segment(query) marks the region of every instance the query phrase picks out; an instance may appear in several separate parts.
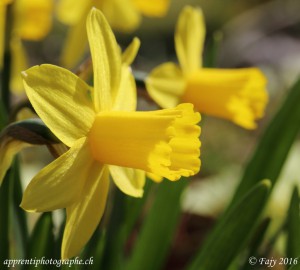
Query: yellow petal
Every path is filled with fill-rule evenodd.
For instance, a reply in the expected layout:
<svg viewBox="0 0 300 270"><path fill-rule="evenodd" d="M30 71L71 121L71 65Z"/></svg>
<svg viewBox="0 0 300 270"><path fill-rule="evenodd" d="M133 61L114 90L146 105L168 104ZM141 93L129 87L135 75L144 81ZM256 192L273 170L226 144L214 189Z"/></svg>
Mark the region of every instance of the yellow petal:
<svg viewBox="0 0 300 270"><path fill-rule="evenodd" d="M17 94L20 94L24 92L23 82L22 80L21 71L25 70L28 66L27 63L27 59L26 55L25 50L21 41L18 37L13 37L10 43L10 44L12 56L12 62L11 77L10 86L13 92Z"/></svg>
<svg viewBox="0 0 300 270"><path fill-rule="evenodd" d="M180 14L176 27L175 36L175 46L178 59L180 63L182 69L184 73L188 73L196 70L202 66L202 55L204 43L205 33L205 25L202 11L199 8L197 9L190 6L186 6Z"/></svg>
<svg viewBox="0 0 300 270"><path fill-rule="evenodd" d="M137 97L135 81L130 70L128 66L124 65L123 64L121 78L119 89L116 96L114 102L113 100L113 105L112 110L119 111L135 111L136 109L137 101Z"/></svg>
<svg viewBox="0 0 300 270"><path fill-rule="evenodd" d="M169 8L170 2L169 0L132 0L135 6L143 15L151 17L161 17L165 16Z"/></svg>
<svg viewBox="0 0 300 270"><path fill-rule="evenodd" d="M108 164L144 170L167 178L171 180L176 180L183 176L189 176L198 172L200 164L199 157L199 151L200 143L199 139L200 129L197 125L200 119L199 113L194 113L191 104L183 104L171 109L147 112L99 112L89 134L89 143L94 158L103 164Z"/></svg>
<svg viewBox="0 0 300 270"><path fill-rule="evenodd" d="M148 177L155 182L159 183L162 182L163 178L163 177L156 175L152 173L148 173L146 174L147 176Z"/></svg>
<svg viewBox="0 0 300 270"><path fill-rule="evenodd" d="M145 172L140 170L135 169L109 165L109 170L114 182L118 187L121 191L128 195L135 197L142 197L143 195L143 189L145 182Z"/></svg>
<svg viewBox="0 0 300 270"><path fill-rule="evenodd" d="M56 11L57 17L62 23L73 26L78 24L83 18L85 19L86 15L92 6L94 1L90 0L76 0L76 4L73 0L61 0L59 1L58 2L57 9Z"/></svg>
<svg viewBox="0 0 300 270"><path fill-rule="evenodd" d="M87 19L87 30L89 43L93 62L94 74L94 87L93 98L96 111L103 110L109 110L112 105L112 101L111 96L115 96L119 87L121 72L121 55L114 35L110 27L103 14L97 9L93 8L90 12Z"/></svg>
<svg viewBox="0 0 300 270"><path fill-rule="evenodd" d="M68 69L74 69L84 55L85 50L87 47L87 41L86 24L85 26L86 19L84 16L83 18L79 23L75 25L70 27L66 37L62 51L60 62L61 61L62 66ZM80 40L80 42L77 41Z"/></svg>
<svg viewBox="0 0 300 270"><path fill-rule="evenodd" d="M0 69L2 69L3 63L4 46L5 30L5 23L6 17L5 15L6 11L5 6L0 5Z"/></svg>
<svg viewBox="0 0 300 270"><path fill-rule="evenodd" d="M126 49L123 53L122 56L122 60L123 64L125 64L129 66L134 60L137 54L140 47L140 41L139 39L135 37L132 41L131 43Z"/></svg>
<svg viewBox="0 0 300 270"><path fill-rule="evenodd" d="M45 37L49 32L52 26L52 22L53 0L19 0L14 3L15 12L14 17L15 15L16 21L15 26L16 30L21 37L21 38L29 40L39 40Z"/></svg>
<svg viewBox="0 0 300 270"><path fill-rule="evenodd" d="M32 110L27 107L20 109L17 114L16 117L16 121L21 121L27 119L33 118L37 118L37 116Z"/></svg>
<svg viewBox="0 0 300 270"><path fill-rule="evenodd" d="M81 250L90 238L98 225L105 209L107 196L109 187L109 176L107 166L102 166L95 161L90 171L88 178L81 195L77 202L67 208L67 218L62 245L62 259L67 259L79 254Z"/></svg>
<svg viewBox="0 0 300 270"><path fill-rule="evenodd" d="M102 11L113 29L122 32L131 32L136 29L139 25L141 21L141 16L131 0L110 0L108 1L102 1L101 5L99 6Z"/></svg>
<svg viewBox="0 0 300 270"><path fill-rule="evenodd" d="M11 3L14 1L12 0L1 0L0 2L0 6L6 5Z"/></svg>
<svg viewBox="0 0 300 270"><path fill-rule="evenodd" d="M89 86L79 78L68 70L52 65L42 65L33 67L24 72L23 75L24 86L29 99L37 113L56 136L64 143L69 146L72 146L73 142L82 137L86 136L94 120L94 115L93 106L89 96Z"/></svg>
<svg viewBox="0 0 300 270"><path fill-rule="evenodd" d="M22 208L28 211L35 212L44 212L64 208L69 206L78 200L85 184L89 180L89 171L92 167L93 161L92 157L86 143L86 138L81 138L67 152L55 160L39 172L32 180L27 187L24 193L21 205Z"/></svg>
<svg viewBox="0 0 300 270"><path fill-rule="evenodd" d="M146 79L146 87L149 94L156 103L163 108L173 108L179 103L180 97L184 92L185 88L185 81L182 73L178 66L172 63L165 63L153 69Z"/></svg>
<svg viewBox="0 0 300 270"><path fill-rule="evenodd" d="M248 129L252 129L256 127L255 120L263 116L265 107L268 100L268 95L266 91L266 78L258 68L245 68L243 69L202 69L189 76L186 91L182 97L182 101L187 102L192 102L199 111L210 115L228 119L241 126Z"/></svg>
<svg viewBox="0 0 300 270"><path fill-rule="evenodd" d="M6 137L1 140L0 147L0 186L2 182L5 175L7 171L10 167L12 163L14 156L20 151L24 148L29 147L30 145L26 143L16 140L10 137Z"/></svg>

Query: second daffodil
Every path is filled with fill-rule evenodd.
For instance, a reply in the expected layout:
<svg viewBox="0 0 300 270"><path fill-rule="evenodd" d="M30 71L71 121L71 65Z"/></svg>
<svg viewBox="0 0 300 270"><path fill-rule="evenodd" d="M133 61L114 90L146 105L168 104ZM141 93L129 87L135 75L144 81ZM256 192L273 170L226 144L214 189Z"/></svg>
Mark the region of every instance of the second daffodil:
<svg viewBox="0 0 300 270"><path fill-rule="evenodd" d="M180 15L177 24L175 34L175 47L180 67L173 63L165 63L155 68L149 75L146 80L146 87L151 97L163 108L170 108L177 105L180 101L193 103L198 111L206 114L227 119L247 129L252 129L256 127L255 120L263 116L268 97L266 90L266 78L258 68L225 69L202 68L201 56L203 49L205 34L205 28L202 10L188 6L183 9Z"/></svg>
<svg viewBox="0 0 300 270"><path fill-rule="evenodd" d="M66 207L67 218L62 245L62 259L69 258L78 254L89 239L99 223L104 212L109 185L109 173L120 190L129 195L139 197L143 195L144 178L145 171L177 181L181 176L191 176L199 171L200 163L199 157L200 153L200 128L197 124L200 120L200 114L194 112L192 104L182 104L173 109L145 112L135 112L136 102L136 90L134 81L128 66L134 58L140 43L136 38L122 56L112 31L102 13L96 9L91 9L87 19L87 29L94 70L94 88L89 87L86 83L68 70L52 65L34 66L23 73L24 84L28 97L39 116L58 138L71 149L54 161L37 174L25 190L21 206L26 210L36 212L50 211Z"/></svg>

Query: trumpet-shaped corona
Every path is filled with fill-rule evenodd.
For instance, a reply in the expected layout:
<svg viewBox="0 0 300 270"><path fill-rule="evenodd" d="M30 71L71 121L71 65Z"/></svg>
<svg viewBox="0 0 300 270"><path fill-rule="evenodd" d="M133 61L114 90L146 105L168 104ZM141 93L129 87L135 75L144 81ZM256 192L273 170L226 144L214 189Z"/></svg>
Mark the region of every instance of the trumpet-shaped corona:
<svg viewBox="0 0 300 270"><path fill-rule="evenodd" d="M156 111L148 112L100 112L96 117L89 134L90 147L94 158L100 162L127 167L133 167L165 177L171 180L177 180L182 176L190 176L195 174L198 170L200 163L198 158L200 154L199 150L200 144L198 138L200 134L200 127L194 125L200 121L200 115L193 112L191 104L183 104L171 110L163 110L158 113ZM182 159L187 161L183 170ZM179 156L182 160L178 160Z"/></svg>
<svg viewBox="0 0 300 270"><path fill-rule="evenodd" d="M199 112L229 120L249 130L257 127L255 120L261 118L264 114L264 110L268 100L268 96L266 90L266 78L259 69L255 68L229 69L224 69L202 68L201 53L202 55L205 33L205 29L202 10L186 6L180 15L177 24L175 34L175 47L180 66L172 63L165 63L153 69L146 81L146 87L151 97L163 108L169 108L181 102L191 102Z"/></svg>

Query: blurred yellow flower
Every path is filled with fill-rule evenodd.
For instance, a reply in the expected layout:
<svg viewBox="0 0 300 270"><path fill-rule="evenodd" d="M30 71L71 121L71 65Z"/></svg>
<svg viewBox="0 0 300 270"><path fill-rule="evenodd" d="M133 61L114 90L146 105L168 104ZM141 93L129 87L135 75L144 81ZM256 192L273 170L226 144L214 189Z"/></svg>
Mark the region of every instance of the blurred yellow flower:
<svg viewBox="0 0 300 270"><path fill-rule="evenodd" d="M137 28L140 24L142 15L150 17L162 17L167 13L169 6L171 0L77 0L75 4L73 0L60 0L58 4L57 15L58 19L65 24L71 26L63 50L61 58L62 65L68 68L73 68L78 62L83 55L87 44L86 39L86 30L84 26L86 15L92 6L94 6L103 12L113 29L122 32L131 32ZM79 39L82 42L78 42Z"/></svg>
<svg viewBox="0 0 300 270"><path fill-rule="evenodd" d="M6 12L6 5L13 2L12 15L13 20L11 23L12 31L9 42L12 56L11 85L11 89L15 92L23 92L23 87L20 72L28 67L26 54L22 42L22 40L38 41L44 38L49 32L52 26L53 0L26 0L4 1L0 2L0 68L2 68L3 61L4 43Z"/></svg>
<svg viewBox="0 0 300 270"><path fill-rule="evenodd" d="M104 212L109 185L109 173L117 186L125 193L135 197L142 197L145 178L145 171L177 181L181 176L191 176L199 171L200 163L199 157L200 153L200 128L197 124L200 119L200 114L194 112L192 104L182 104L173 109L144 112L135 112L136 102L136 90L134 80L128 66L136 55L140 43L136 38L122 56L111 29L103 14L96 9L92 9L87 18L87 29L94 70L94 89L68 70L52 65L35 66L23 73L25 90L35 110L45 123L62 142L71 148L38 173L26 188L21 205L25 210L43 212L66 207L67 217L62 246L62 259L69 258L78 254L89 239L99 223Z"/></svg>
<svg viewBox="0 0 300 270"><path fill-rule="evenodd" d="M12 0L0 0L0 69L2 68L3 62L4 43L5 36L5 32L6 14L6 6L12 2Z"/></svg>
<svg viewBox="0 0 300 270"><path fill-rule="evenodd" d="M210 115L227 119L245 128L250 129L256 128L255 120L263 116L268 97L266 90L266 78L259 69L255 68L229 69L224 69L202 68L201 54L202 56L205 34L205 27L202 10L188 6L183 9L180 15L177 24L175 34L175 47L180 66L169 62L161 65L152 70L146 80L146 86L150 95L161 107L166 108L174 107L180 102L189 102L193 103L198 111Z"/></svg>
<svg viewBox="0 0 300 270"><path fill-rule="evenodd" d="M170 0L79 0L75 3L71 0L60 0L58 4L57 16L60 21L68 25L76 25L86 18L86 15L93 6L101 10L104 14L113 29L124 32L132 31L137 28L141 20L141 15L152 17L161 17L165 15L169 7Z"/></svg>
<svg viewBox="0 0 300 270"><path fill-rule="evenodd" d="M52 13L54 5L53 4L53 0L15 0L14 7L14 31L17 33L13 33L18 36L22 39L27 40L37 41L43 39L49 32L52 26Z"/></svg>

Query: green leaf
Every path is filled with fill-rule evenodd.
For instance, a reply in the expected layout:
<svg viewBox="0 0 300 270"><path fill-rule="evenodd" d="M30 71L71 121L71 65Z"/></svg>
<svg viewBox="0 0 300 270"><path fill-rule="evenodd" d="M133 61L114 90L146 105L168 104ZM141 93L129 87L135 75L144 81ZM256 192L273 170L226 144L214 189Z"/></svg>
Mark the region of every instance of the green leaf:
<svg viewBox="0 0 300 270"><path fill-rule="evenodd" d="M51 212L46 212L41 215L35 226L28 244L28 251L27 258L41 258L45 257L47 259L51 259L49 258L55 259L54 255L55 249L55 243L53 231L54 227L53 228L52 216ZM38 269L53 269L53 265L40 264ZM35 265L27 265L26 269L36 269Z"/></svg>
<svg viewBox="0 0 300 270"><path fill-rule="evenodd" d="M13 188L12 194L13 198L12 204L13 208L12 215L12 225L14 233L14 240L16 243L15 248L15 258L24 258L26 251L27 244L28 238L28 230L26 212L19 206L22 199L22 189L20 175L20 171L19 163L16 157L12 167L14 171Z"/></svg>
<svg viewBox="0 0 300 270"><path fill-rule="evenodd" d="M257 223L268 195L271 185L269 180L264 180L251 189L231 210L223 215L213 231L205 242L199 253L187 269L192 270L219 270L228 268L233 261L240 252L247 242L253 231Z"/></svg>
<svg viewBox="0 0 300 270"><path fill-rule="evenodd" d="M0 98L0 131L4 128L7 122L8 121L7 116L4 105L2 100Z"/></svg>
<svg viewBox="0 0 300 270"><path fill-rule="evenodd" d="M300 258L297 258L293 259L292 265L293 264L290 268L287 269L290 270L300 270Z"/></svg>
<svg viewBox="0 0 300 270"><path fill-rule="evenodd" d="M3 181L2 185L0 187L0 215L1 219L0 224L0 263L2 264L5 260L10 258L10 237L9 239L10 233L10 209L11 197L13 182L13 177L14 173L12 168L6 174Z"/></svg>
<svg viewBox="0 0 300 270"><path fill-rule="evenodd" d="M287 230L287 239L286 254L288 258L295 258L299 256L300 254L300 225L299 198L299 193L297 187L295 187L292 196L286 222Z"/></svg>
<svg viewBox="0 0 300 270"><path fill-rule="evenodd" d="M208 68L212 68L217 66L217 58L220 45L223 39L223 34L221 31L217 31L215 32L214 33L212 39L209 45L209 46L206 47L206 51L204 55L204 67Z"/></svg>
<svg viewBox="0 0 300 270"><path fill-rule="evenodd" d="M133 198L126 195L118 189L115 190L114 202L105 238L105 244L102 256L102 264L99 269L113 270L117 269L121 269L124 264L124 257L123 255L125 246L129 236L141 212L152 186L152 181L147 178L146 184L144 190L144 194L142 198ZM95 257L95 265L97 265L98 257L98 253ZM101 251L101 246L97 248Z"/></svg>
<svg viewBox="0 0 300 270"><path fill-rule="evenodd" d="M93 262L93 266L89 267L93 267L93 269L102 269L102 261L106 240L106 233L105 229L101 228L98 228L95 232L87 245L81 255L85 261L92 258ZM87 269L85 265L82 265L78 267L78 269L83 270Z"/></svg>
<svg viewBox="0 0 300 270"><path fill-rule="evenodd" d="M180 197L184 188L187 186L188 181L186 179L182 179L176 182L172 182L165 180L159 184L154 202L145 219L137 240L132 251L132 255L127 264L125 269L132 270L140 270L142 265L143 270L161 269L169 250L180 216Z"/></svg>
<svg viewBox="0 0 300 270"><path fill-rule="evenodd" d="M239 269L246 270L253 270L253 265L249 264L249 258L253 256L257 258L262 256L259 256L259 249L264 239L266 233L268 229L271 222L271 220L270 218L266 218L262 220L262 221L255 232L248 247L247 256L245 256L246 260L242 268Z"/></svg>
<svg viewBox="0 0 300 270"><path fill-rule="evenodd" d="M270 179L273 187L280 173L292 145L300 129L300 108L299 104L300 96L300 80L298 80L289 92L289 93L285 101L270 123L262 137L252 158L246 168L242 179L232 200L231 205L232 206L243 197L246 192L258 182L262 179Z"/></svg>

